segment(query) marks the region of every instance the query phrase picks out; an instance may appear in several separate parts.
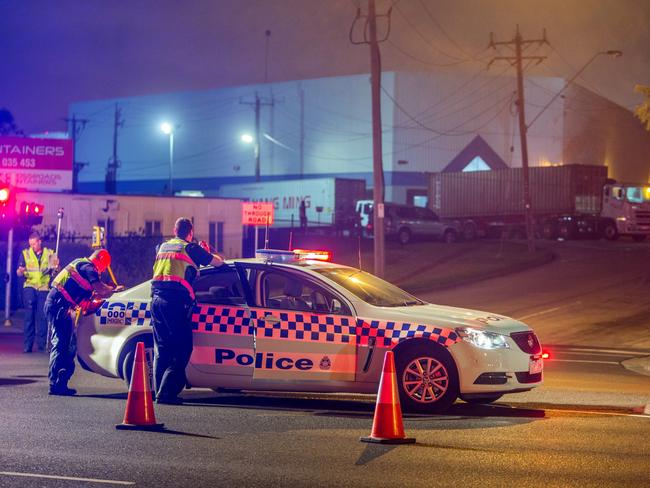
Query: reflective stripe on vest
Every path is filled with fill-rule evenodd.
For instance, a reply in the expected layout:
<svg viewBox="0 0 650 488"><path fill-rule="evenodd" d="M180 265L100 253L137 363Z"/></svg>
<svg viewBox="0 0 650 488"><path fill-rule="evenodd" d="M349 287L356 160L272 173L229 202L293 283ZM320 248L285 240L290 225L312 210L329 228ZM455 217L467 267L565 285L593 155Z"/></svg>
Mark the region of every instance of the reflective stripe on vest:
<svg viewBox="0 0 650 488"><path fill-rule="evenodd" d="M48 291L51 276L44 273L49 267L49 258L53 253L49 248L43 248L42 251L40 263L33 249L29 248L22 251L22 252L25 263L25 267L28 274L25 278L24 287L31 287L41 291Z"/></svg>
<svg viewBox="0 0 650 488"><path fill-rule="evenodd" d="M79 305L86 300L92 295L93 287L91 283L80 275L76 268L77 265L83 262L90 263L90 260L86 258L81 258L73 261L64 268L55 278L52 284L72 305ZM70 288L70 283L73 282L86 292L87 292L78 297L73 297Z"/></svg>
<svg viewBox="0 0 650 488"><path fill-rule="evenodd" d="M183 286L188 292L191 298L195 298L194 292L192 286L186 279L186 270L191 267L198 271L198 268L186 251L187 241L179 238L174 238L161 245L156 256L153 269L153 281L166 282L176 282Z"/></svg>

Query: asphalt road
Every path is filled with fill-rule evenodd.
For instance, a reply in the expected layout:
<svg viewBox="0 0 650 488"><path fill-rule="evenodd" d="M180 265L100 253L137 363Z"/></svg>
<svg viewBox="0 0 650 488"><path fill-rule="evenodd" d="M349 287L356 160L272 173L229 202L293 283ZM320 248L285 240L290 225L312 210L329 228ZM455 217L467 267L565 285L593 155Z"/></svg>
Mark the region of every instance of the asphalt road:
<svg viewBox="0 0 650 488"><path fill-rule="evenodd" d="M647 341L641 339L648 330L640 313L650 305L637 287L649 262L647 245L625 244L624 259L607 250L609 243L578 243L561 248L560 258L549 266L443 293L434 300L509 314L527 320L540 334L552 357L546 364L544 386L530 393L506 395L494 406L473 406L459 402L444 415L404 417L406 432L417 439L416 445L384 446L359 443L358 438L371 432L373 396L237 394L218 394L203 390L185 391L186 406L156 406L157 419L167 424L165 433L116 431L114 425L122 420L127 392L121 381L103 378L78 369L71 384L79 390L78 398L47 397L47 356L21 354L21 336L0 334L0 487L154 486L158 487L247 486L429 486L621 486L650 487L650 416L642 413L650 401L650 376L643 375L650 352ZM641 318L634 327L616 321L634 315ZM595 267L585 255L603 256ZM607 332L600 323L615 323ZM598 324L591 323L594 312L600 317ZM579 300L585 310L570 305ZM616 308L615 299L625 300ZM566 298L568 289L576 296Z"/></svg>

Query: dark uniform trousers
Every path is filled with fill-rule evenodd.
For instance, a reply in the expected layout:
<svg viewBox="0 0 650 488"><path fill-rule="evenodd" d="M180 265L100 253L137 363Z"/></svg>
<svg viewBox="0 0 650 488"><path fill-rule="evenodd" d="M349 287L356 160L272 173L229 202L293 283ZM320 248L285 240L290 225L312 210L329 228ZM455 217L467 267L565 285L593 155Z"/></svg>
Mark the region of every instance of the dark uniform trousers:
<svg viewBox="0 0 650 488"><path fill-rule="evenodd" d="M192 306L192 302L179 300L179 295L181 291L155 291L152 298L152 320L154 336L154 373L156 397L161 400L176 398L183 390L186 384L186 377L185 370L193 351L191 322L189 316Z"/></svg>
<svg viewBox="0 0 650 488"><path fill-rule="evenodd" d="M44 313L44 305L49 291L39 291L30 286L23 289L23 303L25 307L24 334L24 350L28 351L32 349L35 336L37 346L40 351L45 350L47 335L47 325Z"/></svg>
<svg viewBox="0 0 650 488"><path fill-rule="evenodd" d="M70 303L54 288L50 290L45 303L45 314L51 330L51 345L49 374L50 386L66 386L75 369L76 341L76 336L73 329L73 323L70 313Z"/></svg>

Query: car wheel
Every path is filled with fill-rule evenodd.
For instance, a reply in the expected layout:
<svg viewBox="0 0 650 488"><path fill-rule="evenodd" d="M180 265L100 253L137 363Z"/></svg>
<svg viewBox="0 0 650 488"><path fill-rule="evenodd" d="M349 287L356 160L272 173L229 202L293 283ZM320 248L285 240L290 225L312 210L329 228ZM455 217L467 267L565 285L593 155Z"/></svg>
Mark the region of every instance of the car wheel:
<svg viewBox="0 0 650 488"><path fill-rule="evenodd" d="M443 236L443 240L444 242L449 244L457 242L458 238L458 236L456 232L452 230L446 230Z"/></svg>
<svg viewBox="0 0 650 488"><path fill-rule="evenodd" d="M398 233L398 239L400 243L404 245L409 243L411 240L412 236L411 231L407 228L401 228Z"/></svg>
<svg viewBox="0 0 650 488"><path fill-rule="evenodd" d="M461 396L461 399L467 403L474 404L487 404L492 403L500 399L504 395L500 394L493 395L475 396L467 398Z"/></svg>
<svg viewBox="0 0 650 488"><path fill-rule="evenodd" d="M463 229L463 239L466 241L471 241L475 240L477 236L477 232L476 225L472 224L467 224Z"/></svg>
<svg viewBox="0 0 650 488"><path fill-rule="evenodd" d="M130 341L127 347L128 349L122 362L122 368L121 373L128 389L130 386L135 356L135 350L137 342L144 342L145 346L145 358L149 374L149 381L152 392L154 391L153 370L153 359L154 355L153 340L151 337L139 337Z"/></svg>
<svg viewBox="0 0 650 488"><path fill-rule="evenodd" d="M550 240L554 240L558 237L558 233L554 224L548 222L543 224L542 230L542 234L545 239Z"/></svg>
<svg viewBox="0 0 650 488"><path fill-rule="evenodd" d="M458 375L454 361L446 351L438 351L431 345L419 344L414 346L403 349L396 354L396 367L399 393L401 405L404 411L420 413L439 413L449 408L454 402L458 395Z"/></svg>
<svg viewBox="0 0 650 488"><path fill-rule="evenodd" d="M645 235L633 235L633 240L637 242L641 242L645 241L647 236Z"/></svg>
<svg viewBox="0 0 650 488"><path fill-rule="evenodd" d="M607 240L614 241L618 239L619 235L615 223L611 222L608 222L605 226L603 230L603 235Z"/></svg>

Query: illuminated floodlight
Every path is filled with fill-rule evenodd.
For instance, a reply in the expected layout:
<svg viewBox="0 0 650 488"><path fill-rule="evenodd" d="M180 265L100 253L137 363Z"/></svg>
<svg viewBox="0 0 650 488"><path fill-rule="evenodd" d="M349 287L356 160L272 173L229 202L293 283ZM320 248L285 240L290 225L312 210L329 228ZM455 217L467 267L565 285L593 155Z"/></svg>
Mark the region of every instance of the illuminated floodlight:
<svg viewBox="0 0 650 488"><path fill-rule="evenodd" d="M254 139L252 135L246 133L241 135L241 141L247 144L253 143Z"/></svg>
<svg viewBox="0 0 650 488"><path fill-rule="evenodd" d="M161 124L160 128L162 132L168 135L172 134L173 130L173 125L167 122L165 122Z"/></svg>

